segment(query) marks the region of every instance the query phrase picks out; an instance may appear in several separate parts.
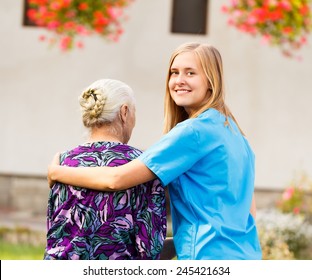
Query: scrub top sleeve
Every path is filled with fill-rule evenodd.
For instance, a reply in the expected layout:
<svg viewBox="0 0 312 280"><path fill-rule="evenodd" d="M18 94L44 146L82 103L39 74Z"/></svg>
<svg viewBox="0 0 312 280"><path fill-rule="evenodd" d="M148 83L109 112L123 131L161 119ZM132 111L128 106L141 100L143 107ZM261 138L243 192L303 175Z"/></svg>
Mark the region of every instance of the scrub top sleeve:
<svg viewBox="0 0 312 280"><path fill-rule="evenodd" d="M202 157L200 149L198 149L199 145L198 134L191 125L181 125L184 123L181 123L174 128L157 142L141 154L138 158L141 161L157 176L164 186L168 184L192 167L196 161L197 161Z"/></svg>

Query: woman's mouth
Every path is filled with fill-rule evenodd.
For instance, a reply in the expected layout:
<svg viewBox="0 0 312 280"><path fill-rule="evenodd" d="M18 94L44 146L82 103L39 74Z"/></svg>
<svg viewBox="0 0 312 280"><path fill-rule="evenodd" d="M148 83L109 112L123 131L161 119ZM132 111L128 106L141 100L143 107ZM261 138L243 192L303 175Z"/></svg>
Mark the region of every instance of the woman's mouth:
<svg viewBox="0 0 312 280"><path fill-rule="evenodd" d="M184 89L178 89L176 90L175 90L177 94L185 94L191 92L190 90Z"/></svg>

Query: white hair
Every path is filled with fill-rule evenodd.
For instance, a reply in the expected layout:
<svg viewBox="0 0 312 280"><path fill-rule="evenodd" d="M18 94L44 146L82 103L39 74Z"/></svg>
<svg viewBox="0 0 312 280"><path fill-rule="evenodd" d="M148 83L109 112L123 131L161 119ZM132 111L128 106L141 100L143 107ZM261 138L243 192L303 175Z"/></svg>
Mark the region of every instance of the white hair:
<svg viewBox="0 0 312 280"><path fill-rule="evenodd" d="M133 91L128 85L118 80L108 79L101 79L94 82L85 89L79 97L79 101L82 113L83 124L89 128L102 125L105 123L109 123L113 122L119 112L121 105L127 104L130 110L135 108L135 101Z"/></svg>

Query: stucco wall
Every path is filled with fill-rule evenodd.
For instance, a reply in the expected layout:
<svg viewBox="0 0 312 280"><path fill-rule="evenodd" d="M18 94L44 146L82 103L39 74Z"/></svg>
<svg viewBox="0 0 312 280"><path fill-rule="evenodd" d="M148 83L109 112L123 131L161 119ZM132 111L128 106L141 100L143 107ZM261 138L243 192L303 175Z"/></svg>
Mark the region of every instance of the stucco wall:
<svg viewBox="0 0 312 280"><path fill-rule="evenodd" d="M173 49L182 42L189 41L207 42L216 46L223 54L228 102L250 141L256 154L256 186L260 188L281 188L291 180L295 172L305 171L312 177L312 154L310 146L312 142L311 120L312 112L310 108L312 101L311 85L312 61L311 46L306 47L301 54L304 59L300 62L283 57L277 49L260 45L260 39L252 38L229 27L226 22L226 16L220 13L220 6L228 1L210 1L208 32L207 36L170 34L171 0L135 0L133 4L127 11L129 19L124 25L125 32L118 44L108 43L99 38L89 38L85 41L86 49L63 54L56 48L50 49L38 41L38 36L46 32L41 28L22 27L22 1L1 0L0 23L0 117L1 121L0 154L0 172L33 175L45 175L47 165L56 151L64 150L84 141L84 131L81 124L77 98L83 88L98 78L107 77L119 79L129 84L135 90L137 101L137 123L130 144L145 149L159 138L162 130L164 85L169 57Z"/></svg>
<svg viewBox="0 0 312 280"><path fill-rule="evenodd" d="M1 174L0 172L0 214L2 213L11 212L24 213L24 215L35 215L44 216L46 215L49 192L49 190L46 178L42 176L29 176L23 175ZM277 202L281 197L281 190L267 189L256 188L255 194L257 209L275 207ZM167 192L167 213L170 214L169 201L169 197ZM0 225L2 219L0 215Z"/></svg>

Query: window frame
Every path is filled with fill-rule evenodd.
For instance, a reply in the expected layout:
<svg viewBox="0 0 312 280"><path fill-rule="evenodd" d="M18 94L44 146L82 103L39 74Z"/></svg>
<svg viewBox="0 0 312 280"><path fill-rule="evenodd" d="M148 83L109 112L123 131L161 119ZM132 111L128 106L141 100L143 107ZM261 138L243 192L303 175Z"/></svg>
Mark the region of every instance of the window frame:
<svg viewBox="0 0 312 280"><path fill-rule="evenodd" d="M202 35L207 35L208 29L208 18L209 4L209 0L172 0L171 27L171 33L189 34ZM193 19L186 22L185 18ZM200 17L196 12L201 11Z"/></svg>

